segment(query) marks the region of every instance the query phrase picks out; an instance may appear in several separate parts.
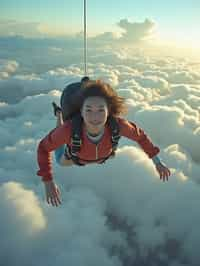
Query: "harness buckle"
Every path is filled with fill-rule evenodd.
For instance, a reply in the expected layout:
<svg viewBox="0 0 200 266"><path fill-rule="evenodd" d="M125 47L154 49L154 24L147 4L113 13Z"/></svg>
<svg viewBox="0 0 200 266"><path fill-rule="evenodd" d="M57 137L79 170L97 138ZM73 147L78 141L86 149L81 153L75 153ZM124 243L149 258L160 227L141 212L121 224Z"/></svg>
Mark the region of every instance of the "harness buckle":
<svg viewBox="0 0 200 266"><path fill-rule="evenodd" d="M118 133L118 135L114 135L114 137L112 134L112 140L113 142L117 142L120 138L121 137Z"/></svg>
<svg viewBox="0 0 200 266"><path fill-rule="evenodd" d="M80 147L82 143L82 140L80 139L73 139L72 137L71 142L71 143L73 146Z"/></svg>

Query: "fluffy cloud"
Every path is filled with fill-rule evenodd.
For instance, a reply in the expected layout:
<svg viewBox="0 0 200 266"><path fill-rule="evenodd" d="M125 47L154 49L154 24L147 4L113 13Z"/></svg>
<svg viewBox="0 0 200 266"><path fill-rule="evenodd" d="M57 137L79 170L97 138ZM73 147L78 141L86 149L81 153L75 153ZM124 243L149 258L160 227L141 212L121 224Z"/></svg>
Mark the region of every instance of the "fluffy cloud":
<svg viewBox="0 0 200 266"><path fill-rule="evenodd" d="M35 37L40 37L49 36L47 37L56 36L66 36L71 29L66 29L63 25L55 26L55 24L48 24L35 21L31 22L21 20L7 19L0 19L0 35L3 36L14 36Z"/></svg>
<svg viewBox="0 0 200 266"><path fill-rule="evenodd" d="M127 45L129 44L134 45L132 44L137 44L143 42L145 42L153 37L153 32L155 25L155 23L148 19L145 19L145 21L140 23L138 22L129 22L128 19L121 19L117 24L117 25L121 30L121 32L105 32L94 37L90 37L90 43L98 45L98 43L106 45L111 45L115 47L116 47L123 44L123 43Z"/></svg>
<svg viewBox="0 0 200 266"><path fill-rule="evenodd" d="M10 74L14 73L18 67L19 64L15 61L7 60L0 59L0 80L2 79L6 79L8 78Z"/></svg>
<svg viewBox="0 0 200 266"><path fill-rule="evenodd" d="M103 34L99 34L95 37L91 37L89 41L102 42L109 43L115 40L120 39L120 41L131 42L135 42L142 41L146 40L152 36L153 29L156 24L149 19L147 19L143 22L129 22L128 19L121 19L117 24L122 31L122 33L108 32L104 32ZM66 29L62 26L56 28L55 25L51 25L43 24L36 22L30 22L22 21L10 20L0 19L0 35L5 36L23 36L28 37L61 36L68 36ZM75 34L76 38L82 38L83 32Z"/></svg>
<svg viewBox="0 0 200 266"><path fill-rule="evenodd" d="M0 260L6 265L66 265L100 265L111 266L138 265L197 266L200 260L198 249L199 243L199 219L198 206L200 198L199 174L200 170L200 159L199 155L200 131L198 73L194 74L190 64L181 65L172 58L155 60L154 58L134 56L127 52L106 50L104 54L100 54L92 59L98 62L87 65L90 78L101 78L110 83L117 89L118 93L126 98L129 112L126 119L135 121L146 131L155 144L159 145L161 149L160 157L171 169L172 175L168 184L160 181L153 164L135 143L122 138L116 157L103 165L94 165L83 167L61 167L56 164L53 155L54 178L61 191L62 204L58 209L46 205L45 200L44 187L36 173L37 169L36 151L39 140L51 130L56 124L51 105L52 100L59 103L62 88L68 83L79 80L82 76L81 65L74 64L68 67L57 67L42 73L16 73L17 61L11 71L6 67L11 61L0 61L2 71L13 73L0 81L0 139L0 213L1 227ZM176 79L173 73L175 68L182 74L186 70L188 79ZM112 63L99 62L100 58L109 60L113 59Z"/></svg>
<svg viewBox="0 0 200 266"><path fill-rule="evenodd" d="M5 243L1 247L0 258L1 256L1 263L9 265L14 265L16 262L18 266L21 261L25 264L30 260L31 252L31 248L37 243L31 243L45 228L47 223L46 219L43 213L38 200L33 191L24 189L22 185L18 183L11 182L7 182L0 187L0 205L1 227L0 231L1 235L1 243ZM9 253L12 254L10 257Z"/></svg>
<svg viewBox="0 0 200 266"><path fill-rule="evenodd" d="M36 22L19 22L15 20L2 20L1 18L0 23L0 35L9 36L17 35L32 36L38 36L39 32L38 28L40 24Z"/></svg>
<svg viewBox="0 0 200 266"><path fill-rule="evenodd" d="M122 33L122 37L121 37L123 41L134 42L142 41L147 39L151 37L152 35L153 29L155 25L155 23L148 19L145 19L145 21L141 23L135 22L130 22L126 19L123 19L118 22L118 26L124 30L124 33Z"/></svg>
<svg viewBox="0 0 200 266"><path fill-rule="evenodd" d="M200 162L200 157L199 148L197 144L200 140L200 135L198 129L200 125L199 117L196 117L192 115L188 115L184 113L184 111L179 108L175 107L165 107L160 106L153 108L147 108L146 110L138 112L135 116L135 119L140 123L146 125L148 130L150 134L153 134L156 141L161 143L165 145L169 145L171 143L180 144L183 148L189 152L191 156L194 161ZM155 128L159 128L159 129L155 134Z"/></svg>
<svg viewBox="0 0 200 266"><path fill-rule="evenodd" d="M118 40L122 37L121 36L116 34L112 32L105 32L103 33L98 35L94 37L91 37L90 39L91 41L96 43L97 45L98 43L99 42L106 44L109 44L114 41L120 41Z"/></svg>

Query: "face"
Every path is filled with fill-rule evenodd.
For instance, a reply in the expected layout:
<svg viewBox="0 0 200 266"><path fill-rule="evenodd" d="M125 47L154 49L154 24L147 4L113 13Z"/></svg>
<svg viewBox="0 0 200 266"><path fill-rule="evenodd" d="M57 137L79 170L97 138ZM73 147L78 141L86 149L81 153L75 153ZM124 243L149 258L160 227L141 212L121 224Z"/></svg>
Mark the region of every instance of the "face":
<svg viewBox="0 0 200 266"><path fill-rule="evenodd" d="M86 98L84 102L81 110L81 114L83 118L85 125L87 129L90 133L97 134L102 130L107 120L108 114L108 107L106 101L103 97L92 96L87 98Z"/></svg>

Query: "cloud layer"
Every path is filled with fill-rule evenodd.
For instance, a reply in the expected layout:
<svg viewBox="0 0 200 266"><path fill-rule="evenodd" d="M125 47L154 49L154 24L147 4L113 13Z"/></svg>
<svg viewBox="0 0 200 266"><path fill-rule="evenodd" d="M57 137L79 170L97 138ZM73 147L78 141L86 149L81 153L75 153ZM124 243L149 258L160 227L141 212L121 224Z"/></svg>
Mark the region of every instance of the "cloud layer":
<svg viewBox="0 0 200 266"><path fill-rule="evenodd" d="M66 36L68 35L66 31L64 26L57 27L57 28L53 25L49 25L36 22L30 22L22 21L10 20L0 19L0 36L13 36L36 37L48 37L55 36ZM152 33L153 27L154 29L155 23L148 18L141 22L131 22L126 19L122 19L115 24L124 32L120 37L121 41L135 42L144 40L148 38ZM115 34L111 32L106 32L102 34L95 36L100 40L113 41L115 38ZM78 34L82 39L82 31L80 34L75 33L77 38Z"/></svg>
<svg viewBox="0 0 200 266"><path fill-rule="evenodd" d="M199 182L200 162L199 144L200 140L200 95L199 91L200 71L188 61L179 61L174 58L159 58L140 56L123 51L108 49L92 55L96 64L90 63L88 69L90 78L100 78L112 84L121 96L126 98L129 112L126 119L134 121L146 131L155 144L159 145L161 149L160 157L171 169L172 175L168 183L160 182L153 164L134 142L122 138L116 157L102 166L93 165L82 168L76 167L61 167L56 164L53 155L54 178L62 192L62 205L58 208L49 207L45 202L44 187L37 175L36 151L39 140L56 125L51 106L52 101L59 102L62 89L68 82L80 80L82 72L79 64L53 68L41 73L25 73L17 60L0 60L0 152L0 211L1 229L0 260L3 265L62 265L89 265L120 266L131 265L198 266L200 259L198 248L199 244L199 228L200 216L198 210L200 190ZM51 52L63 53L52 46Z"/></svg>

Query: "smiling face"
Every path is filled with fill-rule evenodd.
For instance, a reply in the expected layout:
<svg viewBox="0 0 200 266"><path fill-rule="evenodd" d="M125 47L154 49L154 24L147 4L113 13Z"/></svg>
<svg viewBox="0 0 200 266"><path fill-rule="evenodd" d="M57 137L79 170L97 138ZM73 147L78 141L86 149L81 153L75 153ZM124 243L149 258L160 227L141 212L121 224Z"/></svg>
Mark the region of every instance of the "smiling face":
<svg viewBox="0 0 200 266"><path fill-rule="evenodd" d="M103 97L95 96L91 96L87 98L86 98L84 102L81 110L81 114L83 118L85 126L89 133L93 134L97 134L101 132L107 120L108 114L109 116L108 110L108 106L105 99Z"/></svg>

